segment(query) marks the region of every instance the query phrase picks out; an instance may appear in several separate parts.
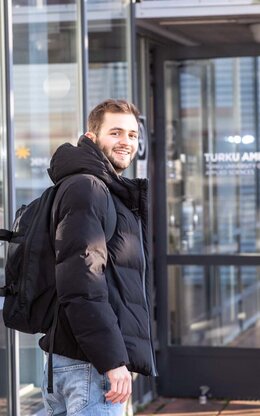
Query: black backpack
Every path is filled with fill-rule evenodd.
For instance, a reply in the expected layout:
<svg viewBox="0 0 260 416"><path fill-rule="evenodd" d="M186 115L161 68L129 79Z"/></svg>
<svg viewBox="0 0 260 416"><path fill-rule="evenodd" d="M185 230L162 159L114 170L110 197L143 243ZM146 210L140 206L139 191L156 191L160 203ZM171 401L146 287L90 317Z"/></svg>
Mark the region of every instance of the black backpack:
<svg viewBox="0 0 260 416"><path fill-rule="evenodd" d="M77 174L69 177L46 189L40 197L34 200L28 205L23 205L17 210L12 230L0 229L0 240L9 242L5 269L6 285L0 289L0 296L5 296L3 311L4 324L9 328L30 334L45 333L52 327L53 339L56 326L58 312L56 291L55 274L54 229L53 219L54 215L52 208L55 200L56 207L67 188L81 176ZM107 243L114 234L117 218L114 203L109 192L108 216L109 220L105 231ZM100 180L103 186L106 185Z"/></svg>

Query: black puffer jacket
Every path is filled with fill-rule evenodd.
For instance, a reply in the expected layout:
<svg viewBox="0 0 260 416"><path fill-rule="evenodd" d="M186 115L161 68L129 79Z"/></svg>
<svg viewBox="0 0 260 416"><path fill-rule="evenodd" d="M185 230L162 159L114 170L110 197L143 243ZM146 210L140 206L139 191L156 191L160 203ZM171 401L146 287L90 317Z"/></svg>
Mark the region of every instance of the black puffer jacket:
<svg viewBox="0 0 260 416"><path fill-rule="evenodd" d="M128 179L117 175L107 158L91 140L82 136L77 147L67 143L59 147L52 158L49 173L55 183L66 176L80 173L88 175L77 175L77 181L67 188L56 210L56 273L58 298L61 305L54 343L54 353L91 362L101 373L124 364L132 371L148 375L156 375L150 331L149 304L149 283L147 265L147 179ZM117 226L112 238L106 245L105 232L107 218L108 188L112 195L117 213ZM40 341L42 350L49 351L50 330Z"/></svg>

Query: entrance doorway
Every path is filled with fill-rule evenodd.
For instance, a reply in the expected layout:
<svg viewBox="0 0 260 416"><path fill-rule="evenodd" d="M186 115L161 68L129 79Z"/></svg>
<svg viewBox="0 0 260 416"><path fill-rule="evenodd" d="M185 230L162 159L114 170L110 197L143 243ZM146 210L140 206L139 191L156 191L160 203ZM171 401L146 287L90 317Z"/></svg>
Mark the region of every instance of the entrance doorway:
<svg viewBox="0 0 260 416"><path fill-rule="evenodd" d="M159 47L155 54L155 155L156 188L155 197L155 273L157 300L157 322L159 346L158 358L159 374L159 394L171 396L199 396L205 386L213 397L259 399L260 353L260 189L259 85L260 75L258 57L216 58L199 60L175 61Z"/></svg>

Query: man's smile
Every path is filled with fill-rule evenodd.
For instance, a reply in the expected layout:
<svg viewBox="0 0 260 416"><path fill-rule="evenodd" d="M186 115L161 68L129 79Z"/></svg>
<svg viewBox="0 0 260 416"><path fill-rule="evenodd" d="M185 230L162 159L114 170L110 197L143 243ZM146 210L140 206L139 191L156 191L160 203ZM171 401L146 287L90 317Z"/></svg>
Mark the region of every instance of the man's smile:
<svg viewBox="0 0 260 416"><path fill-rule="evenodd" d="M128 155L132 152L130 150L120 149L114 149L113 151L118 154L124 155Z"/></svg>

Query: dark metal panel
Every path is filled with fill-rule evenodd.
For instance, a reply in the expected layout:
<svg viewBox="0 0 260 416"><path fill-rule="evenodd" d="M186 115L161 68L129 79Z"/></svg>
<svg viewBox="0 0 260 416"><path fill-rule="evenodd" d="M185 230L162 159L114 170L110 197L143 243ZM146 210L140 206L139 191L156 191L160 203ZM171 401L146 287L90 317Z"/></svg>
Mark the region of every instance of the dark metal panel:
<svg viewBox="0 0 260 416"><path fill-rule="evenodd" d="M178 60L201 59L207 59L225 57L231 57L254 56L260 56L260 45L258 44L249 43L237 44L238 43L230 44L216 44L208 46L203 45L190 47L185 46L181 46L175 45L173 49L172 42L168 41L167 43L169 46L165 48L165 60Z"/></svg>
<svg viewBox="0 0 260 416"><path fill-rule="evenodd" d="M192 254L184 255L167 255L167 264L170 265L220 265L255 266L260 265L260 254L250 254L244 253L246 254L232 255L196 255Z"/></svg>
<svg viewBox="0 0 260 416"><path fill-rule="evenodd" d="M168 347L167 359L169 370L166 377L161 377L159 381L158 391L160 395L171 397L198 397L200 394L200 386L208 386L210 389L209 394L215 398L244 399L260 399L258 382L260 375L260 353L259 349L247 349L223 348L201 347L196 348L190 347Z"/></svg>

